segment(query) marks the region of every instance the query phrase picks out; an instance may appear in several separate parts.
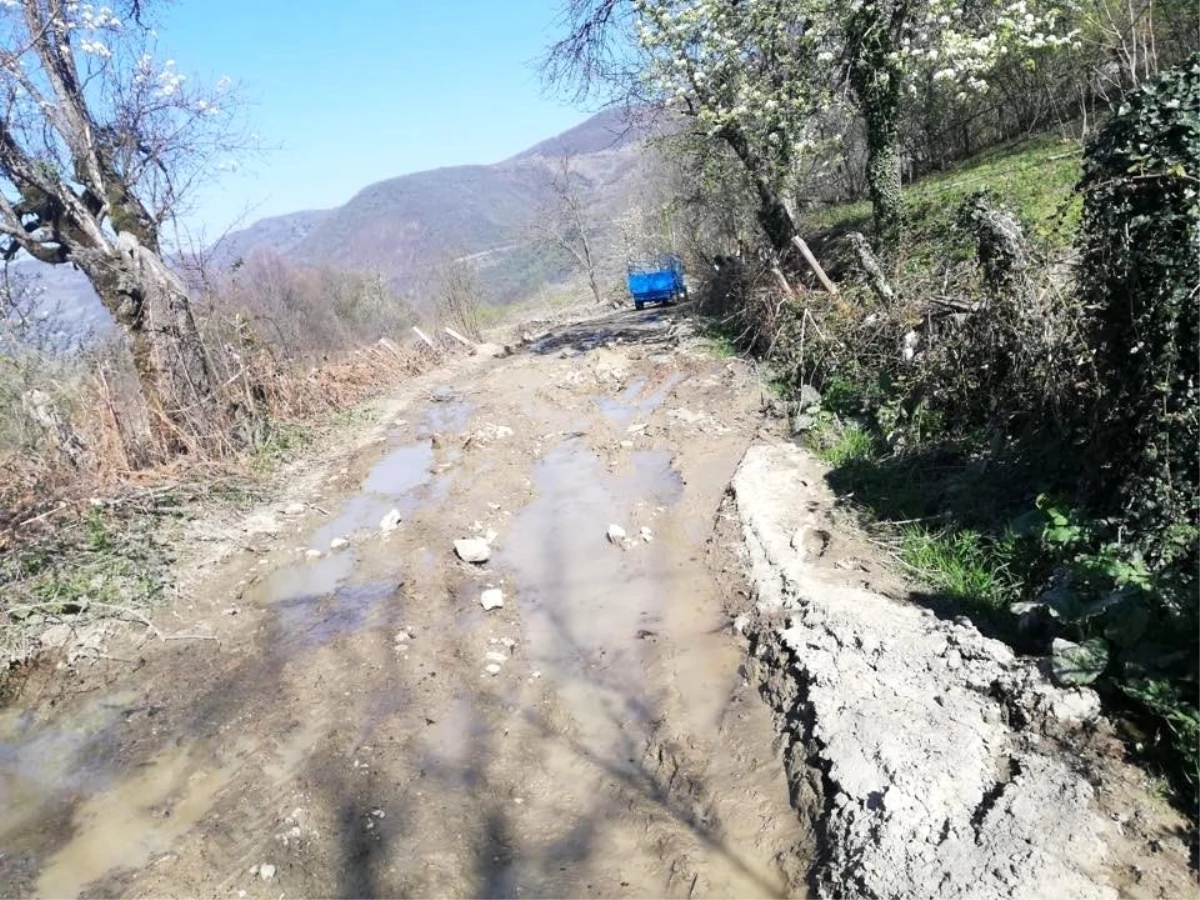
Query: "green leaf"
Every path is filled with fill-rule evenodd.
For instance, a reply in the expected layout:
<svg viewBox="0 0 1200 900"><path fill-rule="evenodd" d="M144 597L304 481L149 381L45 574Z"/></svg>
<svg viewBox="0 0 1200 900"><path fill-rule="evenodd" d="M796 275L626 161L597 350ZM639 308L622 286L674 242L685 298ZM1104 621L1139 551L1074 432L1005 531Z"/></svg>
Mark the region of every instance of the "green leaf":
<svg viewBox="0 0 1200 900"><path fill-rule="evenodd" d="M1090 684L1097 680L1107 667L1109 656L1108 642L1102 638L1094 638L1079 644L1056 637L1052 644L1051 668L1055 681L1063 686L1072 687Z"/></svg>

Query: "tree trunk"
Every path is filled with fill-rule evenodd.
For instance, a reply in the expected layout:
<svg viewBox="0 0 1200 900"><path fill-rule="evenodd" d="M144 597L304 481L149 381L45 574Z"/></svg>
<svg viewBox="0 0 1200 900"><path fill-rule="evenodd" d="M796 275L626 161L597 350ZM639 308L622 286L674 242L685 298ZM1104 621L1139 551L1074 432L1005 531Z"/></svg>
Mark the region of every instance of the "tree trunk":
<svg viewBox="0 0 1200 900"><path fill-rule="evenodd" d="M172 452L182 452L221 430L213 424L216 400L210 367L183 283L158 256L127 231L120 234L112 251L78 251L72 256L91 281L105 306L130 337L132 357L143 394L151 410L152 425Z"/></svg>
<svg viewBox="0 0 1200 900"><path fill-rule="evenodd" d="M787 253L791 246L792 239L797 233L795 222L783 199L768 178L766 162L756 153L743 133L733 126L728 126L719 133L742 163L753 183L759 201L756 216L774 250L781 256Z"/></svg>
<svg viewBox="0 0 1200 900"><path fill-rule="evenodd" d="M578 225L581 242L582 253L590 289L597 305L603 305L603 297L597 281L595 263L592 257L591 248L581 220Z"/></svg>
<svg viewBox="0 0 1200 900"><path fill-rule="evenodd" d="M872 203L875 228L879 247L885 257L892 258L898 246L903 219L903 203L901 189L901 149L898 132L894 120L895 110L866 114L868 145L867 174L869 192Z"/></svg>
<svg viewBox="0 0 1200 900"><path fill-rule="evenodd" d="M872 203L878 249L885 258L890 259L898 246L903 218L903 204L901 190L901 146L899 128L902 70L895 58L899 36L908 13L908 4L902 0L878 0L864 4L851 23L851 36L858 49L848 73L866 125L868 151L867 168L868 188Z"/></svg>

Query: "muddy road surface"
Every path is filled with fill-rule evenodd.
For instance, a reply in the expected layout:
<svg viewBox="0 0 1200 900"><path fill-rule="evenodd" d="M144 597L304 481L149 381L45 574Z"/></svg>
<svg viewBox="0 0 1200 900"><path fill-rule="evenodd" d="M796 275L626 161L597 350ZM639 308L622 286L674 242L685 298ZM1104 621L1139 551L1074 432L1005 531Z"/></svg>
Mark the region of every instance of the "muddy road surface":
<svg viewBox="0 0 1200 900"><path fill-rule="evenodd" d="M809 839L790 803L770 713L743 676L741 642L730 630L726 604L739 582L731 547L710 540L729 478L761 423L759 386L747 363L715 358L676 311L619 314L558 330L501 360L464 359L399 387L325 455L295 467L279 501L238 522L208 527L210 559L181 573L178 598L153 616L166 641L135 628L110 637L106 661L85 669L36 671L18 701L0 713L0 883L4 896L782 896L803 893ZM456 539L486 541L488 560L466 563L453 553ZM485 611L480 596L498 588L504 605Z"/></svg>

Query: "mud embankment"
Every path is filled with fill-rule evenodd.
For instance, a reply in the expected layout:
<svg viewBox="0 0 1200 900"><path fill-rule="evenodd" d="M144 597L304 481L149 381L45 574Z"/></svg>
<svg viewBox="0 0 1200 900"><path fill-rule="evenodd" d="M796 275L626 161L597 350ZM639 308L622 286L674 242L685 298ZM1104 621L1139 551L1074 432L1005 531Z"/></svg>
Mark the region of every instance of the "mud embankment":
<svg viewBox="0 0 1200 900"><path fill-rule="evenodd" d="M1082 898L1195 894L1179 839L1152 840L1121 825L1131 817L1111 808L1113 786L1138 773L1118 763L1108 774L1097 769L1082 750L1103 727L1096 696L1085 690L1062 690L1049 683L1033 660L1019 658L1004 644L984 637L964 618L942 621L928 609L887 597L853 582L846 561L824 562L832 503L819 463L790 443L751 447L732 482L755 603L746 623L765 690L786 729L794 800L815 825L819 850L810 881L817 896L918 897L1037 897ZM1164 805L1147 794L1124 802L1151 811Z"/></svg>

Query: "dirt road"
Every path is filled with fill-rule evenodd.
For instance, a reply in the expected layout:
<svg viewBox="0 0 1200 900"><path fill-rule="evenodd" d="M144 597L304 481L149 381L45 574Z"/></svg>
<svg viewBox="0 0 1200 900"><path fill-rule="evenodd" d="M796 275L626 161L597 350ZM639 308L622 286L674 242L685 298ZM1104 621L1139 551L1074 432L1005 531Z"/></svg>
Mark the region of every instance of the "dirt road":
<svg viewBox="0 0 1200 900"><path fill-rule="evenodd" d="M20 706L0 712L0 883L6 896L773 896L802 893L809 838L791 807L770 713L741 673L742 648L724 611L739 582L730 547L709 541L729 478L760 424L760 388L745 362L718 359L689 337L677 312L622 314L563 329L505 359L464 361L397 388L345 442L358 448L295 467L286 496L220 536L216 561L182 573L179 602L155 618L177 641L113 636L107 655L121 660L69 678L30 683ZM487 563L463 563L452 552L455 539L489 539ZM502 590L503 607L485 611L479 597L489 586ZM402 521L386 532L380 522L394 509ZM625 542L608 539L610 523L625 529Z"/></svg>

